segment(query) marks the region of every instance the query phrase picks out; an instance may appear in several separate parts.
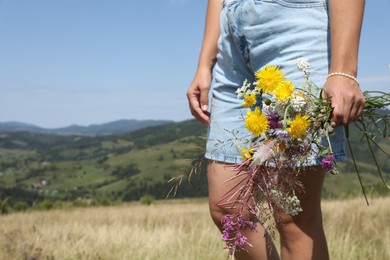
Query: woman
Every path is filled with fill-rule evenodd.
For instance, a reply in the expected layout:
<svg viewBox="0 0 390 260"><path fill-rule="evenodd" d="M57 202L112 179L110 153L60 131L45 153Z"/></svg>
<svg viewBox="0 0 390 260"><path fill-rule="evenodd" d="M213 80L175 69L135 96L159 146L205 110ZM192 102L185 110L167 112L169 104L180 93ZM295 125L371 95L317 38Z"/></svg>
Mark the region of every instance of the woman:
<svg viewBox="0 0 390 260"><path fill-rule="evenodd" d="M231 165L240 162L241 157L236 147L218 147L217 143L227 142L234 131L238 135L246 133L242 116L245 112L241 105L242 101L236 98L235 92L245 79L253 80L254 72L268 64L279 65L288 78L296 85L302 84L302 76L295 67L295 60L300 57L309 58L311 65L311 78L318 86L323 86L323 95L330 98L334 108L331 121L339 126L346 125L360 118L365 101L357 80L358 48L365 0L209 0L208 5L203 43L195 76L187 92L191 113L201 122L209 125L206 153L206 158L209 159L208 173L210 213L216 225L221 229L221 218L235 210L221 206L220 198L240 180L225 182L237 173ZM298 194L303 211L296 216L281 215L276 216L282 220L278 227L280 235L282 259L329 259L326 240L323 228L320 202L321 190L325 175L317 160L312 160L299 177L306 191ZM263 228L258 227L256 232L249 231L245 234L254 248L248 248L248 252L239 252L235 254L236 259L279 259L276 249L267 250ZM345 160L344 136L343 128L338 127L332 141L336 161ZM209 94L210 90L212 95L209 112Z"/></svg>

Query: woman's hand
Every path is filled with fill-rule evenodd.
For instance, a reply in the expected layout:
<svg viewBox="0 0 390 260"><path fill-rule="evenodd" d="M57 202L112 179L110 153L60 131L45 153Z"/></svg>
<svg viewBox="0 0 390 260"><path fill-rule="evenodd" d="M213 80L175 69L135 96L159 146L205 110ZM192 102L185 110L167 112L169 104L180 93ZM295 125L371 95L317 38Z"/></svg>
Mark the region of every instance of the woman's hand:
<svg viewBox="0 0 390 260"><path fill-rule="evenodd" d="M208 95L212 78L212 69L215 63L218 50L217 44L220 33L220 14L222 7L222 0L209 0L208 3L205 28L202 46L198 64L198 68L194 78L187 92L187 95L191 112L193 116L201 122L206 124L210 124L210 115L208 111Z"/></svg>
<svg viewBox="0 0 390 260"><path fill-rule="evenodd" d="M189 87L187 92L187 96L191 113L196 119L203 123L208 124L210 123L210 115L208 111L208 97L212 76L211 71L208 67L204 69L198 69L192 82Z"/></svg>
<svg viewBox="0 0 390 260"><path fill-rule="evenodd" d="M353 80L346 77L340 76L333 76L328 78L325 84L323 91L323 96L331 98L332 107L334 108L332 113L331 122L335 122L336 126L342 125L346 125L359 119L362 114L365 101L364 96L357 82Z"/></svg>

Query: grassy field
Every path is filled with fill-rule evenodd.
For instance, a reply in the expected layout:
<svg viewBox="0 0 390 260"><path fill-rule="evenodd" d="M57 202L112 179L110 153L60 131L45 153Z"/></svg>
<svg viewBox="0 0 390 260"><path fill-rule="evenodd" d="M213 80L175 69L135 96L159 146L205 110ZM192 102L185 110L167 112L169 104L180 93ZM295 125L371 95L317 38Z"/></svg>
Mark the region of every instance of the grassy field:
<svg viewBox="0 0 390 260"><path fill-rule="evenodd" d="M220 237L209 216L207 201L201 200L192 200L163 201L146 206L135 203L118 206L94 208L76 208L48 211L34 211L0 216L0 259L111 259L203 259L225 259L226 255ZM324 218L331 259L390 259L390 230L388 222L390 218L390 198L384 198L372 199L370 207L366 206L363 198L355 199L323 202Z"/></svg>

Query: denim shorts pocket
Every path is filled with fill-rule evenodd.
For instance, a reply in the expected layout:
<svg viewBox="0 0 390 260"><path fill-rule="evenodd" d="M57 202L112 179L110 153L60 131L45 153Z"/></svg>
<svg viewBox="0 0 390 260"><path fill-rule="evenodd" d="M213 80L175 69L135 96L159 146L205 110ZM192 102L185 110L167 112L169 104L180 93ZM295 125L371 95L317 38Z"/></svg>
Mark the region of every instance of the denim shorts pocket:
<svg viewBox="0 0 390 260"><path fill-rule="evenodd" d="M264 2L273 3L286 7L295 8L299 8L326 7L326 1L328 0L255 0L255 3Z"/></svg>

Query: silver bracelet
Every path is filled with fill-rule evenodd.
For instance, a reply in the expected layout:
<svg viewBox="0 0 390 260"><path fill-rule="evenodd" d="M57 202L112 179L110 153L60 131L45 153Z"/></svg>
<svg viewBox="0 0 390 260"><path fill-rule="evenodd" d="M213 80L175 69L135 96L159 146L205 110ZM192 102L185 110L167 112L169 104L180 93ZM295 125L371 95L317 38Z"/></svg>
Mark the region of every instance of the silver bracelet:
<svg viewBox="0 0 390 260"><path fill-rule="evenodd" d="M331 72L333 73L329 73L327 77L327 78L338 75L341 76L343 76L353 80L360 86L360 84L357 78L352 75L346 73L340 72Z"/></svg>

